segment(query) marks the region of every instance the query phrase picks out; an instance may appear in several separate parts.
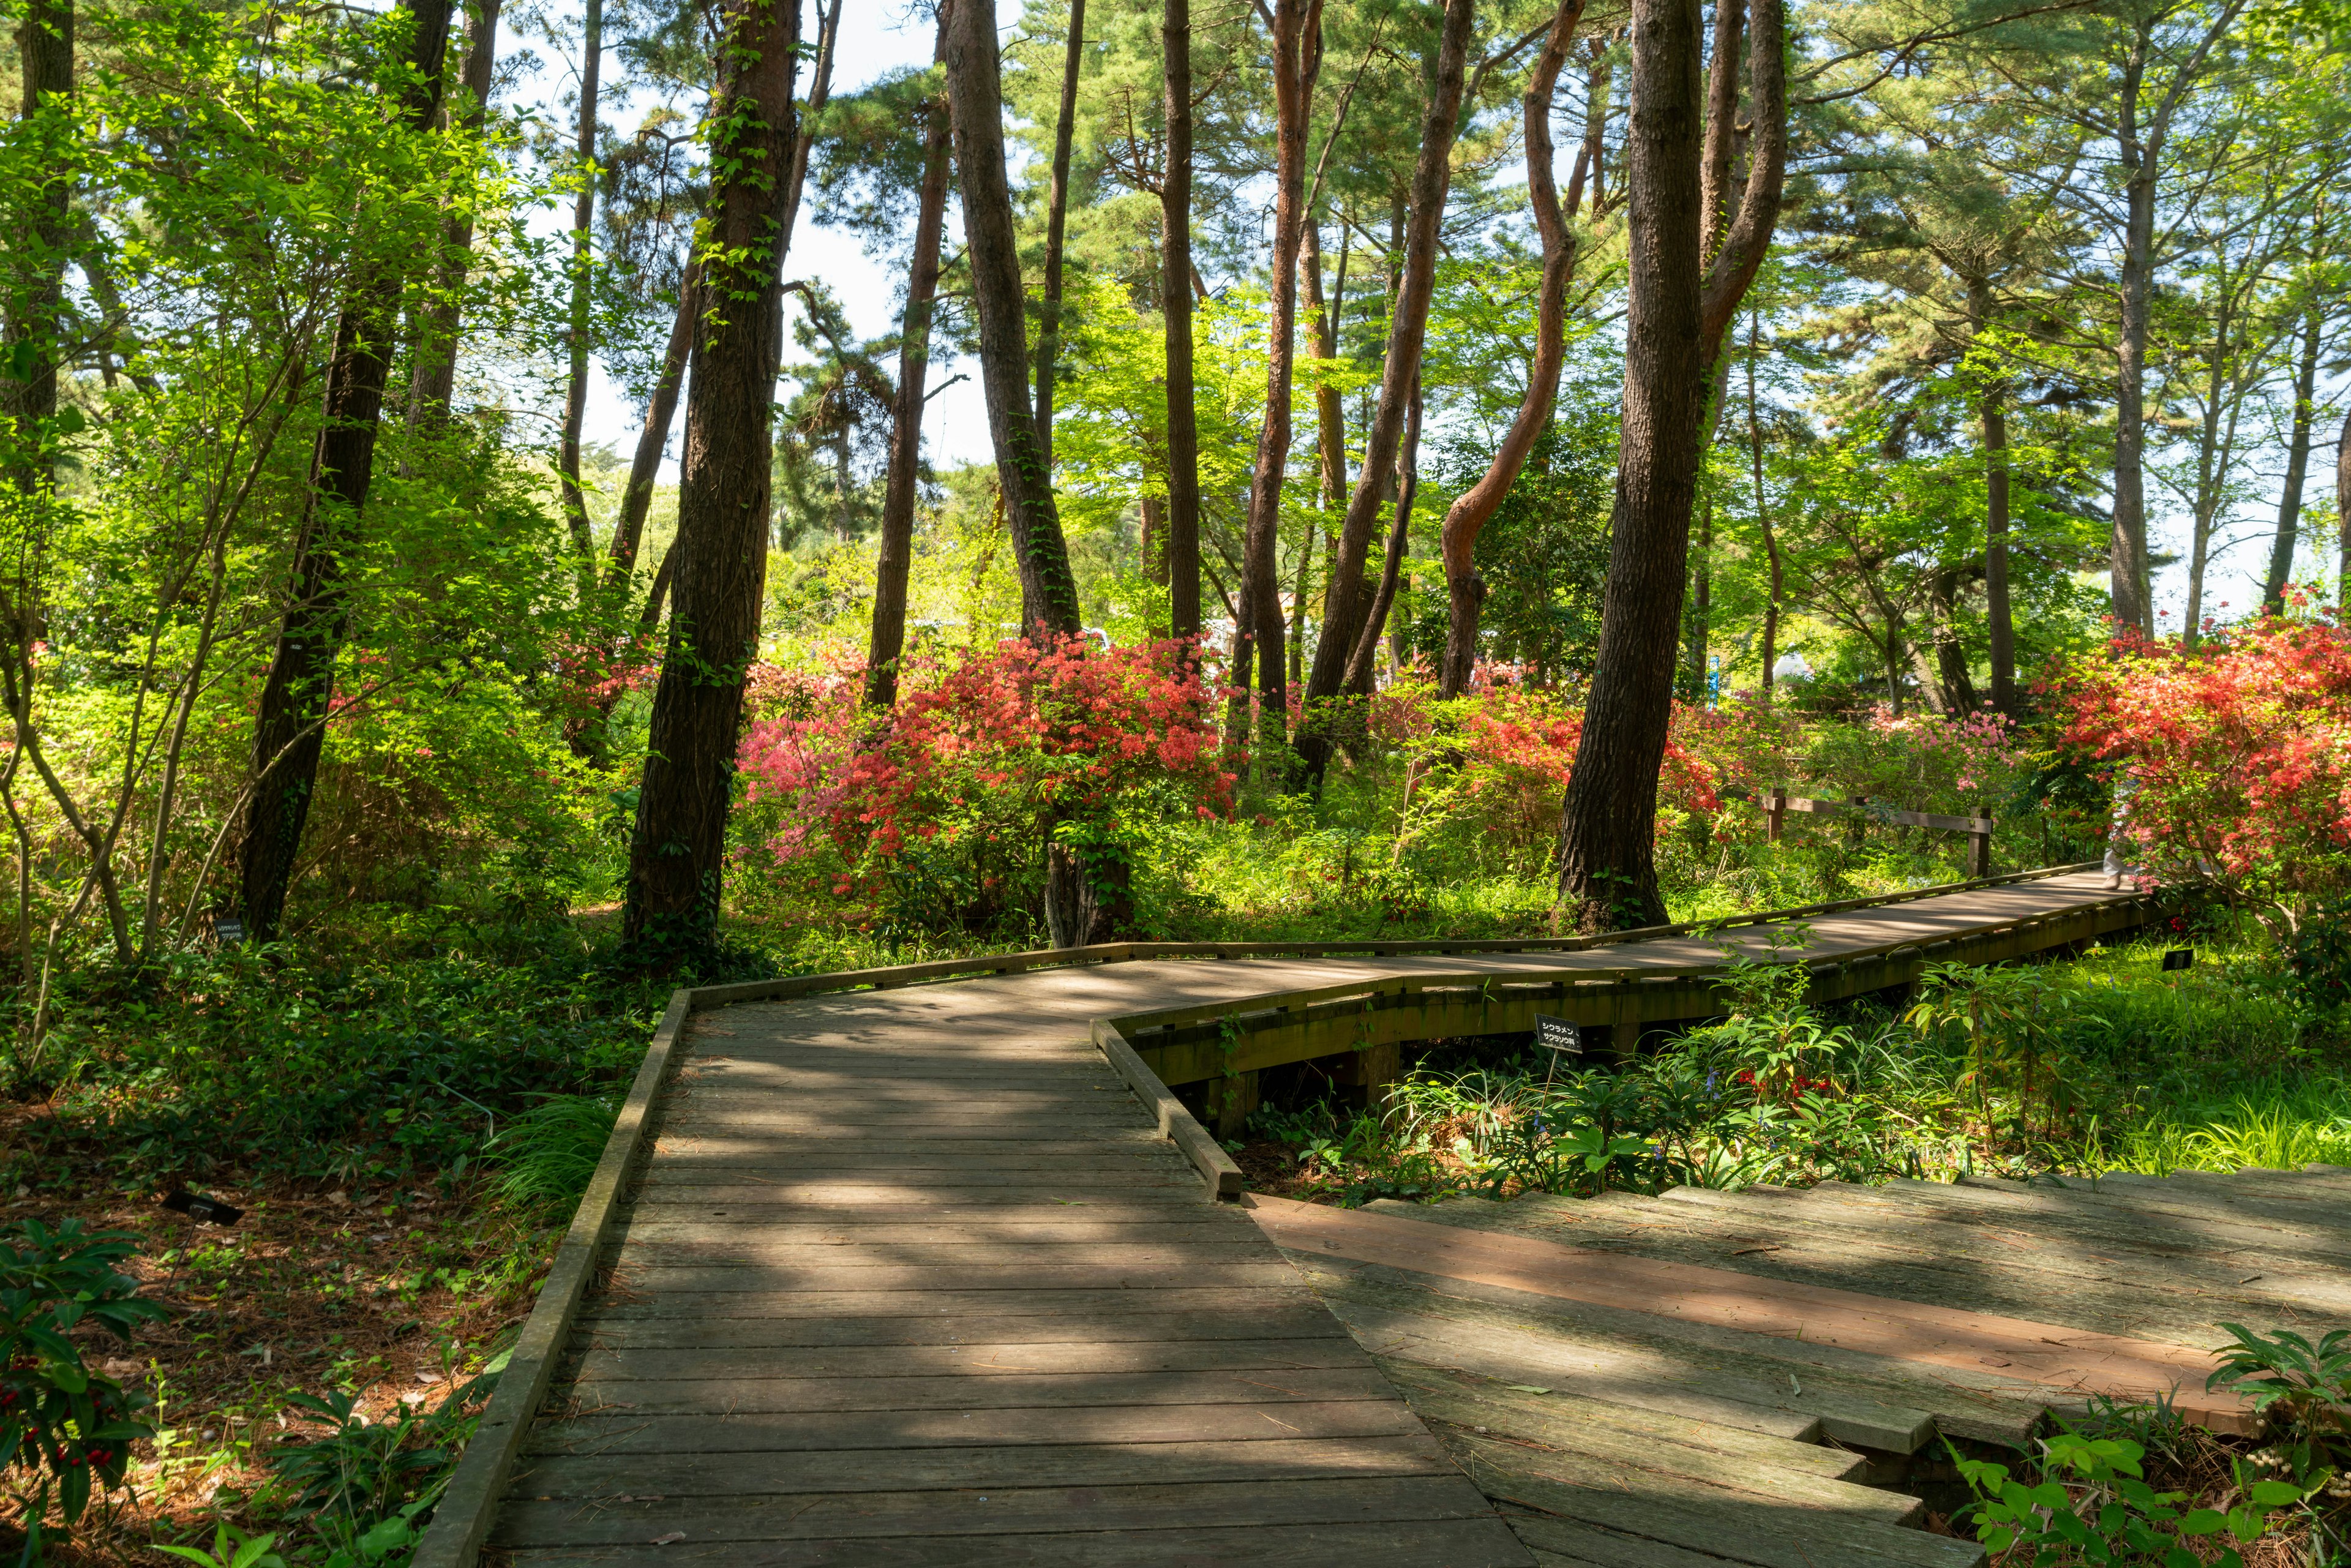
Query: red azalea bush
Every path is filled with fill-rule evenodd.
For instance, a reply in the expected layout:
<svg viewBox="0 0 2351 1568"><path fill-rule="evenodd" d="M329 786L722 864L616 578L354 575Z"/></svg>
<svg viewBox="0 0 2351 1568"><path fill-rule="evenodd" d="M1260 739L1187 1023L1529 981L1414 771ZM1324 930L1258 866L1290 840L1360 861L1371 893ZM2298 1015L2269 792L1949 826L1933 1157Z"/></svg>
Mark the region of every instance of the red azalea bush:
<svg viewBox="0 0 2351 1568"><path fill-rule="evenodd" d="M1449 702L1437 698L1433 683L1399 681L1374 695L1368 717L1373 742L1402 750L1411 761L1405 803L1408 835L1422 836L1446 828L1467 834L1482 859L1499 858L1522 874L1532 874L1546 862L1559 830L1560 810L1583 728L1582 692L1538 688L1519 682L1512 668L1480 665L1469 692ZM1675 811L1709 816L1718 810L1714 768L1687 744L1692 714L1677 703L1659 780L1660 835ZM1456 765L1439 779L1434 762Z"/></svg>
<svg viewBox="0 0 2351 1568"><path fill-rule="evenodd" d="M2095 758L2120 764L2126 831L2149 872L2159 876L2210 874L2273 909L2291 929L2319 902L2351 890L2351 628L2334 612L2318 622L2268 618L2223 631L2192 647L2177 638L2120 637L2096 654L2055 670L2047 685L2068 711L2065 740Z"/></svg>
<svg viewBox="0 0 2351 1568"><path fill-rule="evenodd" d="M982 927L1030 901L1041 882L1043 845L1056 838L1128 856L1168 817L1228 812L1234 779L1221 768L1214 706L1192 645L1172 641L1104 649L1071 637L1042 646L1026 641L909 656L902 669L897 704L885 714L860 711L862 670L846 665L817 674L760 667L753 675L750 721L738 755L754 814L765 825L764 854L785 878L804 877L836 897L868 900L883 916L914 925Z"/></svg>

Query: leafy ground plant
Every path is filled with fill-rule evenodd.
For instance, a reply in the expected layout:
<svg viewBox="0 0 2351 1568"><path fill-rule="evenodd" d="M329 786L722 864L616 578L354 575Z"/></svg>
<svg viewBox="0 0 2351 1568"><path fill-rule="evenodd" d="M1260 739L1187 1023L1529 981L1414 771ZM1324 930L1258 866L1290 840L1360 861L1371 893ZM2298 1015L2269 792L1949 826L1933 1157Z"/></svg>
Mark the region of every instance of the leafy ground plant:
<svg viewBox="0 0 2351 1568"><path fill-rule="evenodd" d="M2059 1564L2160 1564L2162 1568L2245 1568L2239 1546L2260 1541L2281 1516L2299 1509L2314 1487L2241 1476L2227 1508L2185 1508L2187 1492L2157 1490L2143 1478L2141 1445L2122 1437L2094 1437L2068 1428L2045 1440L2032 1466L2038 1479L2018 1479L2010 1466L1950 1453L1976 1500L1970 1505L1977 1538L2005 1562L2037 1568ZM2217 1557L2204 1555L2186 1543L2207 1540L2220 1545Z"/></svg>
<svg viewBox="0 0 2351 1568"><path fill-rule="evenodd" d="M137 1325L163 1317L162 1308L137 1296L137 1281L113 1267L131 1253L134 1239L117 1231L85 1232L78 1220L67 1219L53 1229L31 1219L0 1229L0 1474L30 1472L36 1488L24 1511L29 1534L37 1535L53 1487L68 1524L80 1518L92 1495L121 1485L133 1442L152 1436L152 1427L137 1418L143 1401L88 1367L70 1333L87 1322L127 1342Z"/></svg>

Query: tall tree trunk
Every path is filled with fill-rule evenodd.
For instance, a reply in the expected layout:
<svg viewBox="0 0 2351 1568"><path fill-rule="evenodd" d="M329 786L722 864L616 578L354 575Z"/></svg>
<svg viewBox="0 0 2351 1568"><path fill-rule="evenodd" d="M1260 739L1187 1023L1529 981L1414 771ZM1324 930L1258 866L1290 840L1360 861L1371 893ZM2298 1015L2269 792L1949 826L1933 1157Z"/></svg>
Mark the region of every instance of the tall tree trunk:
<svg viewBox="0 0 2351 1568"><path fill-rule="evenodd" d="M12 357L22 354L25 367L21 379L0 372L0 413L11 427L0 432L7 443L8 482L30 504L38 507L55 483L55 458L47 424L57 416L58 359L69 245L70 177L59 170L41 187L28 257L11 282L24 290L7 311L5 337ZM59 132L69 123L74 86L75 16L72 0L30 0L16 33L22 85L21 119L26 122L47 116ZM16 632L23 643L36 642L31 604L15 606Z"/></svg>
<svg viewBox="0 0 2351 1568"><path fill-rule="evenodd" d="M1600 643L1578 750L1562 808L1559 852L1562 915L1584 930L1657 923L1665 916L1653 859L1656 789L1667 734L1703 417L1718 346L1767 249L1778 212L1786 137L1782 0L1754 0L1750 59L1751 167L1739 211L1708 266L1701 201L1700 16L1697 0L1635 0L1633 14L1633 92L1628 149L1630 275L1622 439Z"/></svg>
<svg viewBox="0 0 2351 1568"><path fill-rule="evenodd" d="M1256 653L1261 739L1268 747L1282 737L1287 717L1287 675L1279 575L1281 497L1290 459L1298 272L1308 215L1304 208L1308 140L1313 92L1322 59L1322 0L1276 0L1270 25L1270 51L1277 118L1272 248L1268 335L1268 399L1249 494L1240 595L1249 611Z"/></svg>
<svg viewBox="0 0 2351 1568"><path fill-rule="evenodd" d="M1162 303L1165 351L1167 475L1166 542L1172 634L1179 640L1196 636L1200 630L1199 501L1193 339L1192 253L1190 229L1193 150L1190 0L1165 0L1163 43L1165 73L1165 166L1162 182Z"/></svg>
<svg viewBox="0 0 2351 1568"><path fill-rule="evenodd" d="M461 326L459 295L467 276L474 233L473 212L468 204L449 219L439 299L429 308L413 352L408 417L413 426L434 431L445 425L450 413ZM478 132L486 122L486 106L495 74L496 33L502 0L473 0L468 8L467 48L459 80L465 93L462 123L468 131Z"/></svg>
<svg viewBox="0 0 2351 1568"><path fill-rule="evenodd" d="M923 416L935 299L939 273L951 134L946 102L935 99L927 108L924 168L905 308L902 321L900 363L881 524L864 701L877 709L893 705L904 643ZM944 8L939 20L935 59L945 61L948 25ZM1040 417L1040 444L1047 439Z"/></svg>
<svg viewBox="0 0 2351 1568"><path fill-rule="evenodd" d="M2313 439L2314 390L2322 341L2323 313L2314 303L2306 311L2295 382L2295 402L2277 526L2260 603L2263 613L2280 613L2299 537L2300 517Z"/></svg>
<svg viewBox="0 0 2351 1568"><path fill-rule="evenodd" d="M2016 718L2015 647L2010 578L2011 475L2006 413L2007 382L2003 375L1988 376L1979 394L1979 413L1986 471L1986 593L1992 706L2004 716ZM1980 334L1991 323L1992 301L1988 281L1970 279L1970 335Z"/></svg>
<svg viewBox="0 0 2351 1568"><path fill-rule="evenodd" d="M1081 630L1076 590L1029 401L1024 306L1017 239L1003 155L1002 110L994 0L951 0L946 74L967 254L978 328L980 376L1003 500L1023 584L1025 619L1032 633L1040 623L1049 634L1075 635ZM1196 571L1193 619L1197 619Z"/></svg>
<svg viewBox="0 0 2351 1568"><path fill-rule="evenodd" d="M568 377L558 465L565 516L575 550L585 559L593 551L592 538L580 476L580 437L590 384L590 310L593 256L591 235L596 194L595 161L602 39L602 0L583 0L582 47L574 157L580 187L574 201L570 256L570 284L567 333Z"/></svg>
<svg viewBox="0 0 2351 1568"><path fill-rule="evenodd" d="M1352 695L1365 695L1372 690L1374 664L1378 643L1396 598L1403 563L1408 553L1410 526L1417 486L1417 455L1424 409L1421 385L1416 382L1398 456L1395 511L1378 585L1372 597L1349 659L1344 689Z"/></svg>
<svg viewBox="0 0 2351 1568"><path fill-rule="evenodd" d="M1750 470L1755 514L1765 546L1768 570L1766 601L1761 636L1762 668L1759 691L1762 704L1768 707L1773 699L1778 624L1783 585L1782 565L1765 492L1756 371L1760 350L1760 312L1751 310L1746 371Z"/></svg>
<svg viewBox="0 0 2351 1568"><path fill-rule="evenodd" d="M2351 416L2347 416L2338 444L2336 462L2336 482L2339 553L2336 584L2336 603L2351 614Z"/></svg>
<svg viewBox="0 0 2351 1568"><path fill-rule="evenodd" d="M325 374L322 425L316 440L289 576L289 599L256 716L252 766L255 779L239 827L241 899L247 931L259 941L277 935L321 758L337 657L347 629L343 569L368 497L402 280L380 270L357 280L340 312ZM415 0L402 7L413 19L409 58L417 78L400 104L402 120L417 134L431 131L440 112L452 0Z"/></svg>
<svg viewBox="0 0 2351 1568"><path fill-rule="evenodd" d="M1684 701L1704 701L1712 603L1711 560L1715 506L1711 486L1707 485L1701 471L1700 486L1707 492L1698 504L1697 529L1690 571L1690 599L1685 646Z"/></svg>
<svg viewBox="0 0 2351 1568"><path fill-rule="evenodd" d="M1422 122L1402 260L1375 412L1366 431L1363 464L1344 517L1324 598L1325 621L1308 679L1298 748L1310 778L1319 782L1332 747L1311 708L1340 695L1366 607L1364 576L1371 538L1390 481L1421 359L1432 294L1437 240L1449 186L1450 153L1458 126L1475 0L1447 0Z"/></svg>
<svg viewBox="0 0 2351 1568"><path fill-rule="evenodd" d="M742 697L759 629L770 521L771 413L778 369L785 236L777 202L793 159L799 11L797 0L732 0L719 16L716 90L709 118L713 165L723 172L710 189L701 273L711 308L695 334L686 411L673 611L660 680L652 704L645 768L632 841L622 939L654 955L708 943L718 919Z"/></svg>
<svg viewBox="0 0 2351 1568"><path fill-rule="evenodd" d="M1318 380L1316 393L1318 453L1318 506L1326 511L1337 507L1347 493L1344 413L1340 392L1325 381ZM1318 359L1336 360L1351 231L1343 229L1340 262L1332 296L1326 303L1322 281L1319 225L1309 224L1304 235L1305 270L1309 303L1314 312Z"/></svg>
<svg viewBox="0 0 2351 1568"><path fill-rule="evenodd" d="M1040 448L1050 476L1052 459L1053 395L1061 319L1063 257L1078 78L1082 60L1085 0L1071 0L1064 67L1056 127L1049 201L1043 281L1043 301L1037 350L1038 363L1035 410Z"/></svg>
<svg viewBox="0 0 2351 1568"><path fill-rule="evenodd" d="M2115 629L2151 634L2153 629L2144 495L2144 368L2152 288L2154 217L2157 164L2154 152L2140 145L2137 134L2137 97L2144 74L2151 22L2140 23L2137 45L2125 70L2122 90L2122 152L2130 163L2126 175L2126 222L2118 268L2120 305L2116 357L2116 417L2110 549L2110 605Z"/></svg>
<svg viewBox="0 0 2351 1568"><path fill-rule="evenodd" d="M1553 172L1553 148L1550 123L1552 97L1583 7L1583 0L1561 0L1550 35L1531 75L1523 99L1524 141L1529 198L1541 243L1542 268L1537 304L1538 329L1536 352L1520 407L1484 475L1447 510L1439 537L1450 612L1440 686L1442 696L1459 696L1468 685L1476 658L1479 616L1487 589L1474 564L1475 539L1514 484L1531 448L1550 422L1564 357L1564 290L1577 256L1573 237L1561 211Z"/></svg>
<svg viewBox="0 0 2351 1568"><path fill-rule="evenodd" d="M647 517L685 375L699 308L700 261L691 258L681 276L679 298L659 376L653 388L608 550L607 585L626 587L632 578Z"/></svg>

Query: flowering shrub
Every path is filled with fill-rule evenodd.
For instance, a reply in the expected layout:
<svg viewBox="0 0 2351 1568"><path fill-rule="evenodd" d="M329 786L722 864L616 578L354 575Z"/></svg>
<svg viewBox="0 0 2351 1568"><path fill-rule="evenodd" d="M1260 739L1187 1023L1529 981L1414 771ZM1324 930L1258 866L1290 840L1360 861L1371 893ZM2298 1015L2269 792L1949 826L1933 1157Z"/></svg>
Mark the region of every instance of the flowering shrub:
<svg viewBox="0 0 2351 1568"><path fill-rule="evenodd" d="M1229 810L1233 777L1221 769L1212 705L1188 644L1169 642L1102 649L1073 637L1042 647L1022 640L905 661L896 706L884 715L859 710L862 672L846 666L820 675L761 669L753 675L753 716L738 754L752 803L769 808L765 853L785 873L816 874L833 897L865 900L902 924L984 925L1008 911L1035 882L1049 840L1130 859L1155 824L1176 815L1214 816Z"/></svg>
<svg viewBox="0 0 2351 1568"><path fill-rule="evenodd" d="M2351 630L2335 618L2314 622L2267 617L2192 647L2177 639L2116 638L2106 649L2056 672L2050 685L2069 712L2065 741L2118 767L2129 785L2124 830L2156 874L2210 874L2270 910L2290 930L2321 900L2351 889Z"/></svg>
<svg viewBox="0 0 2351 1568"><path fill-rule="evenodd" d="M1510 669L1481 666L1468 695L1440 702L1432 683L1399 682L1375 695L1368 717L1373 743L1402 750L1410 760L1404 806L1407 835L1424 835L1441 826L1470 833L1486 856L1497 856L1526 873L1546 862L1559 830L1561 807L1583 729L1582 694L1516 685ZM1689 712L1678 706L1659 779L1659 803L1670 811L1711 815L1718 808L1714 768L1685 743ZM1660 813L1659 832L1669 827L1669 815ZM1452 765L1441 779L1434 764Z"/></svg>

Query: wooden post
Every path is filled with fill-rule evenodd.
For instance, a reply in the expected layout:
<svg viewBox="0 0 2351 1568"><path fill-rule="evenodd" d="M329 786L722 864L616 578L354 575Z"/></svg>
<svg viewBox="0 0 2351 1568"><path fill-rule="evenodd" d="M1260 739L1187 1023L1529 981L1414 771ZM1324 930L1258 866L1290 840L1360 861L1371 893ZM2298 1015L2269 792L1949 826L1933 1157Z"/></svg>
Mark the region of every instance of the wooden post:
<svg viewBox="0 0 2351 1568"><path fill-rule="evenodd" d="M1970 877L1985 878L1991 876L1991 835L1994 821L1988 812L1978 820L1979 829L1970 832Z"/></svg>
<svg viewBox="0 0 2351 1568"><path fill-rule="evenodd" d="M1215 1118L1215 1134L1219 1140L1241 1137L1247 1120L1259 1103L1259 1072L1251 1071L1226 1075L1214 1082L1210 1098Z"/></svg>
<svg viewBox="0 0 2351 1568"><path fill-rule="evenodd" d="M1788 795L1784 787L1774 785L1765 796L1766 828L1767 842L1776 843L1781 841L1787 810Z"/></svg>
<svg viewBox="0 0 2351 1568"><path fill-rule="evenodd" d="M1848 848L1857 851L1862 846L1867 815L1868 797L1848 797L1846 803L1854 809L1855 813L1847 832Z"/></svg>
<svg viewBox="0 0 2351 1568"><path fill-rule="evenodd" d="M1354 1052L1353 1082L1363 1089L1365 1108L1377 1113L1384 1108L1386 1087L1403 1077L1401 1049L1399 1041L1370 1046Z"/></svg>

